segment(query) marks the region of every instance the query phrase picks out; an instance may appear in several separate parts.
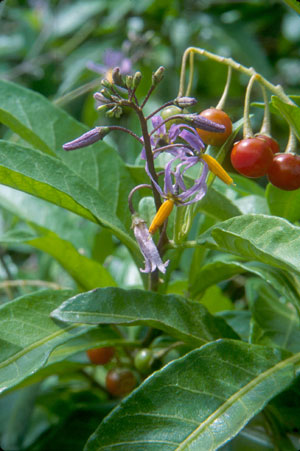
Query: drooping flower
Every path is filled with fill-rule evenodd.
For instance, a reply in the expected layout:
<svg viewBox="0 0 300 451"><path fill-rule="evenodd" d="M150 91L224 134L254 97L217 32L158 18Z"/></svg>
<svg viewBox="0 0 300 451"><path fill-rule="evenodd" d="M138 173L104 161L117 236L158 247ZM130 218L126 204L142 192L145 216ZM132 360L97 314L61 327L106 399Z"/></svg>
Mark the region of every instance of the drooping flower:
<svg viewBox="0 0 300 451"><path fill-rule="evenodd" d="M126 75L130 73L132 69L132 64L130 59L124 55L123 51L117 51L112 49L108 49L104 52L103 59L103 64L99 64L92 61L87 62L87 68L103 76L110 82L112 82L112 71L114 67L119 67L121 75Z"/></svg>
<svg viewBox="0 0 300 451"><path fill-rule="evenodd" d="M160 272L164 273L166 272L166 268L169 262L169 260L164 263L162 261L157 248L150 234L145 221L137 216L134 216L133 219L132 226L134 234L140 249L145 259L145 269L140 269L141 272L147 273L155 271L157 268Z"/></svg>

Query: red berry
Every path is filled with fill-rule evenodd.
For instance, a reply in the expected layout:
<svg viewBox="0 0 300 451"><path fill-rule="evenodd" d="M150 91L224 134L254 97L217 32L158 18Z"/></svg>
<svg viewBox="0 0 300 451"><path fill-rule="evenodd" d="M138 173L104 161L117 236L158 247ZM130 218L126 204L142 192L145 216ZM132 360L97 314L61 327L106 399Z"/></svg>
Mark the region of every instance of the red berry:
<svg viewBox="0 0 300 451"><path fill-rule="evenodd" d="M223 111L215 108L210 108L201 112L200 115L212 121L225 126L225 130L223 133L213 132L206 131L201 129L197 129L198 134L205 144L209 145L218 146L222 146L232 132L232 124L231 120L227 114Z"/></svg>
<svg viewBox="0 0 300 451"><path fill-rule="evenodd" d="M136 385L137 381L134 375L131 370L120 368L116 368L109 371L106 376L106 388L109 393L114 396L119 397L123 396L131 392Z"/></svg>
<svg viewBox="0 0 300 451"><path fill-rule="evenodd" d="M101 348L91 349L87 351L87 354L91 362L95 364L102 365L106 364L107 363L111 360L114 355L115 351L115 347L103 347Z"/></svg>
<svg viewBox="0 0 300 451"><path fill-rule="evenodd" d="M235 143L231 153L231 163L236 170L243 175L253 178L264 176L267 172L272 163L273 157L273 153L265 140L258 138L247 138Z"/></svg>
<svg viewBox="0 0 300 451"><path fill-rule="evenodd" d="M277 142L277 141L270 137L266 135L256 135L257 138L262 139L267 142L268 145L271 149L274 155L280 152L280 148L278 143Z"/></svg>
<svg viewBox="0 0 300 451"><path fill-rule="evenodd" d="M300 156L299 156L293 154L288 153L282 154L275 155L271 166L268 171L268 178L271 183L275 186L283 190L291 191L300 188Z"/></svg>

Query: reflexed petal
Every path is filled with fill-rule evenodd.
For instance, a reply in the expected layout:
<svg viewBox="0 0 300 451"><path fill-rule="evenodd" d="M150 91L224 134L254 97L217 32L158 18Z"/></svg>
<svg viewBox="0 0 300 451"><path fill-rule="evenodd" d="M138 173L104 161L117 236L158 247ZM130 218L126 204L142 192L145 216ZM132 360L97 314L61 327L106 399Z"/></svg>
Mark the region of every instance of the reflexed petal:
<svg viewBox="0 0 300 451"><path fill-rule="evenodd" d="M148 165L146 160L145 169L145 170L147 174L151 180L154 185L161 196L164 196L164 194L161 188L158 183L154 180L149 170Z"/></svg>
<svg viewBox="0 0 300 451"><path fill-rule="evenodd" d="M159 135L165 135L166 133L166 129L165 124L161 125L163 121L163 120L160 115L156 115L152 117L151 121L154 129L155 129L158 127L159 127L155 133Z"/></svg>
<svg viewBox="0 0 300 451"><path fill-rule="evenodd" d="M199 191L200 198L202 198L206 193L206 189L207 189L205 181L208 173L208 167L206 163L203 164L203 169L200 177L197 179L192 187L179 195L178 198L183 201L184 201ZM191 201L188 202L190 203L195 202L195 200ZM187 205L187 203L184 204ZM198 195L197 198L199 197Z"/></svg>
<svg viewBox="0 0 300 451"><path fill-rule="evenodd" d="M202 149L206 147L198 134L195 130L191 129L193 131L192 132L185 130L182 131L179 136L184 140L194 149L199 152Z"/></svg>
<svg viewBox="0 0 300 451"><path fill-rule="evenodd" d="M173 194L174 194L174 190L172 178L172 163L178 158L176 157L168 162L165 167L165 173L164 188L164 192L166 195Z"/></svg>

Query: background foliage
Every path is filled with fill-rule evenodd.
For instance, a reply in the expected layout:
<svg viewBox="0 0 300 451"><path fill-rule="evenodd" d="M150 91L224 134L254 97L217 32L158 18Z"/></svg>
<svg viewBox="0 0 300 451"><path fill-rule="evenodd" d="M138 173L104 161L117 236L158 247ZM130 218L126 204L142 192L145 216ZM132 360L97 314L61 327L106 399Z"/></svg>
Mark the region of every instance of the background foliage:
<svg viewBox="0 0 300 451"><path fill-rule="evenodd" d="M149 101L149 112L177 95L181 56L187 46L196 46L232 58L247 66L251 66L274 83L281 83L300 105L300 15L282 2L197 0L85 1L7 0L0 4L0 123L1 142L0 149L0 289L0 444L4 450L83 450L110 449L113 441L121 443L113 449L244 449L300 449L299 383L296 376L299 365L300 191L284 192L268 184L265 178L257 182L234 174L235 187L226 187L217 181L201 204L189 238L195 241L195 249L169 251L173 273L158 294L143 291L143 281L138 270L143 262L130 229L131 220L127 205L127 194L136 183L148 182L138 163L140 146L129 137L115 134L87 149L66 154L61 144L108 120L95 112L93 95L102 78L87 68L88 61L101 63L105 49L123 49L144 77L138 94L146 94L152 71L161 65L166 67L165 79ZM158 370L123 402L108 395L104 388L105 372L118 363L116 359L103 368L91 365L84 351L98 346L115 346L120 360L133 367L127 353L146 345L160 355L150 371ZM206 59L198 59L192 94L199 100L198 111L217 104L226 78L226 69ZM235 122L241 119L246 78L234 73L226 110ZM273 135L284 149L289 129L276 109L276 98L272 110ZM253 126L257 130L262 116L260 91L254 91ZM126 111L121 124L139 133L136 117ZM292 111L279 111L300 128L299 108ZM153 216L151 201L145 197L139 207L145 216ZM157 334L148 343L147 332L151 326ZM146 377L135 370L139 384ZM224 167L233 170L228 159ZM222 374L222 381L216 379L215 374Z"/></svg>

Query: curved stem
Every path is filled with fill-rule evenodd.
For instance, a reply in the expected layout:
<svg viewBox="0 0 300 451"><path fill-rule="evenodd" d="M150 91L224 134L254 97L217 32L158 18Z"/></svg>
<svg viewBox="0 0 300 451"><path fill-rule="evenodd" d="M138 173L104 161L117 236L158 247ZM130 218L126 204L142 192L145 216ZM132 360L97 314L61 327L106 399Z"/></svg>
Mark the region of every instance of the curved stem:
<svg viewBox="0 0 300 451"><path fill-rule="evenodd" d="M250 100L251 92L253 85L257 78L255 73L254 75L252 75L250 79L246 90L244 108L244 112L243 119L244 117L243 133L243 137L246 138L253 137L253 133L251 125L250 117L249 116Z"/></svg>
<svg viewBox="0 0 300 451"><path fill-rule="evenodd" d="M135 133L128 129L120 126L107 126L107 128L109 128L111 130L121 131L127 133L136 139L139 143L143 145L144 143L144 141L135 134Z"/></svg>
<svg viewBox="0 0 300 451"><path fill-rule="evenodd" d="M232 74L232 70L231 66L228 66L227 78L226 81L222 96L221 97L216 107L216 109L218 109L223 110L225 105L226 100L228 95L231 79Z"/></svg>
<svg viewBox="0 0 300 451"><path fill-rule="evenodd" d="M285 153L295 153L296 151L297 142L296 137L291 127L290 126L289 133L289 137L286 148L284 152Z"/></svg>
<svg viewBox="0 0 300 451"><path fill-rule="evenodd" d="M259 133L262 134L270 136L271 134L271 130L270 113L269 104L267 95L265 87L262 85L261 84L262 94L263 92L264 108L264 115L262 125Z"/></svg>
<svg viewBox="0 0 300 451"><path fill-rule="evenodd" d="M129 209L132 215L136 214L136 212L133 206L132 198L134 193L140 189L147 188L151 189L152 191L152 188L150 184L142 184L135 186L130 192L128 196L128 201Z"/></svg>
<svg viewBox="0 0 300 451"><path fill-rule="evenodd" d="M281 85L274 85L262 76L256 72L253 67L248 68L235 61L231 58L222 57L218 55L212 53L200 48L192 47L188 47L185 51L183 55L181 69L179 90L178 97L181 96L184 90L186 63L187 58L191 52L206 57L219 63L227 65L240 72L245 74L250 77L253 75L257 75L257 80L263 85L271 92L280 98L284 102L292 105L296 105L285 93Z"/></svg>
<svg viewBox="0 0 300 451"><path fill-rule="evenodd" d="M174 101L170 101L166 103L158 108L146 117L145 119L148 120L160 111L165 108L169 106L172 106L174 103Z"/></svg>
<svg viewBox="0 0 300 451"><path fill-rule="evenodd" d="M194 73L194 53L190 53L190 62L189 60L190 66L189 79L187 88L185 96L189 96L192 88L193 77Z"/></svg>
<svg viewBox="0 0 300 451"><path fill-rule="evenodd" d="M45 287L56 290L60 290L64 288L63 287L53 282L51 282L40 280L21 280L17 279L19 280L9 280L1 282L0 283L0 289L5 289L9 287L15 287L30 286Z"/></svg>

